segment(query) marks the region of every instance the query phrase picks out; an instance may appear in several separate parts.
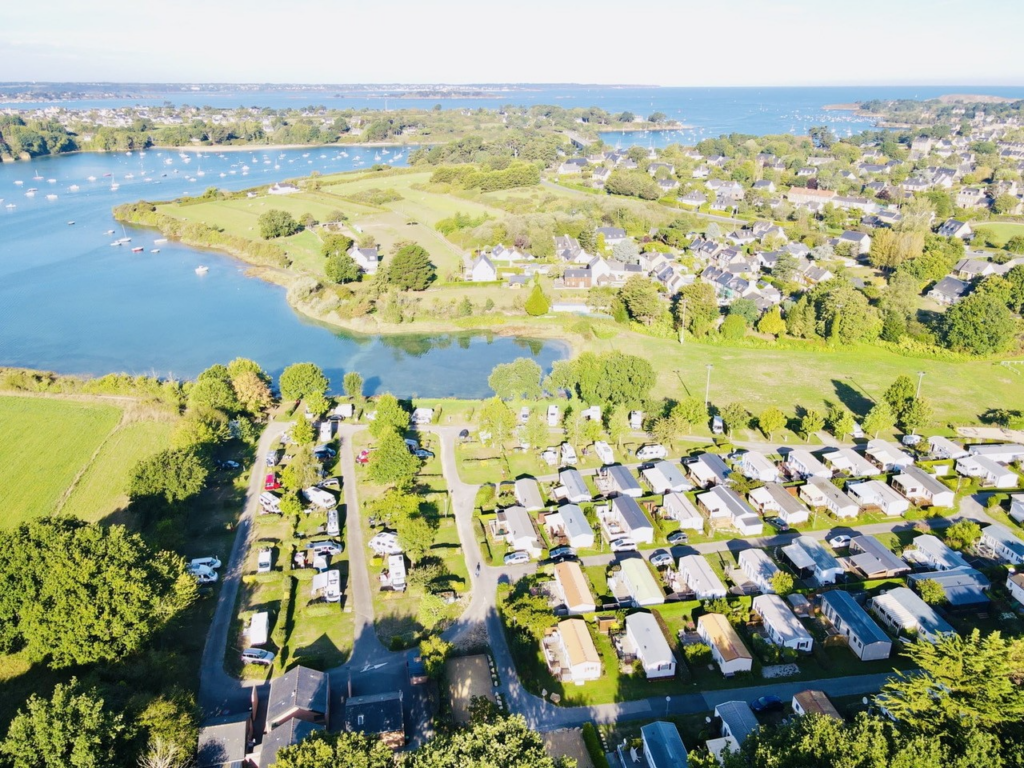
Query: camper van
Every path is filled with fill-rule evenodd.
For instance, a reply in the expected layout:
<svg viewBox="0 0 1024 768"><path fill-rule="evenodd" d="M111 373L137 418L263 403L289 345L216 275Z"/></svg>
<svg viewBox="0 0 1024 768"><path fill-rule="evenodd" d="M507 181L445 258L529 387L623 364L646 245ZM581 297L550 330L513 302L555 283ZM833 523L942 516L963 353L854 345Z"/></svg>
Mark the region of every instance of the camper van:
<svg viewBox="0 0 1024 768"><path fill-rule="evenodd" d="M647 461L655 459L664 459L667 455L667 449L663 446L659 444L649 444L641 447L636 453L636 457L642 461Z"/></svg>
<svg viewBox="0 0 1024 768"><path fill-rule="evenodd" d="M302 497L312 505L325 509L330 509L336 507L337 501L334 495L322 489L314 487L310 487L301 492Z"/></svg>
<svg viewBox="0 0 1024 768"><path fill-rule="evenodd" d="M604 465L609 465L614 463L614 455L612 449L608 443L604 441L596 441L594 444L594 449L596 454Z"/></svg>
<svg viewBox="0 0 1024 768"><path fill-rule="evenodd" d="M268 612L260 612L255 614L251 618L247 634L250 646L261 646L267 643L269 632L269 616Z"/></svg>
<svg viewBox="0 0 1024 768"><path fill-rule="evenodd" d="M575 449L568 443L563 443L561 446L561 463L564 465L575 465L577 462L577 455Z"/></svg>
<svg viewBox="0 0 1024 768"><path fill-rule="evenodd" d="M338 510L334 508L328 511L327 516L327 534L331 536L340 536L340 530Z"/></svg>
<svg viewBox="0 0 1024 768"><path fill-rule="evenodd" d="M712 420L712 430L713 434L718 435L724 434L724 423L721 417L716 415Z"/></svg>
<svg viewBox="0 0 1024 768"><path fill-rule="evenodd" d="M560 411L557 405L550 405L547 410L547 422L549 427L555 427L559 426L560 420Z"/></svg>

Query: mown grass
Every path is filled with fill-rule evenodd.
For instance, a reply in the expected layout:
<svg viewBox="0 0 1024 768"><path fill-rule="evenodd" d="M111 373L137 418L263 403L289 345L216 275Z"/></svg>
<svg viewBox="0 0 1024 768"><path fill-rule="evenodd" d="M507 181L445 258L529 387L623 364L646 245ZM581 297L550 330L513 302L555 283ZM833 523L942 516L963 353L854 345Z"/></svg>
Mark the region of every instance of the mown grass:
<svg viewBox="0 0 1024 768"><path fill-rule="evenodd" d="M997 247L1003 247L1011 237L1019 235L1024 235L1024 224L1008 222L977 222L974 226L975 231L981 231L987 240Z"/></svg>
<svg viewBox="0 0 1024 768"><path fill-rule="evenodd" d="M121 409L111 405L25 397L0 397L0 487L3 500L3 508L0 526L12 527L32 518L51 513L74 480L85 467L121 418Z"/></svg>

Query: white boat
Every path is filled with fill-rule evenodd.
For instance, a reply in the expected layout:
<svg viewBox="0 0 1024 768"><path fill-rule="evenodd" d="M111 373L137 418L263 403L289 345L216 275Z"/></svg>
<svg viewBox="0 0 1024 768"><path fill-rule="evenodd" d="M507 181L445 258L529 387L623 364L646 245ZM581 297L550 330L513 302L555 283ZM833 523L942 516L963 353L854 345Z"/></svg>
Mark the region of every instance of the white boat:
<svg viewBox="0 0 1024 768"><path fill-rule="evenodd" d="M119 247L123 244L118 241L115 241L111 243L110 244L111 247Z"/></svg>
<svg viewBox="0 0 1024 768"><path fill-rule="evenodd" d="M19 186L23 185L23 181L21 180L17 180L13 182L15 183L14 184Z"/></svg>
<svg viewBox="0 0 1024 768"><path fill-rule="evenodd" d="M76 223L73 221L69 221L67 222L69 226L72 226Z"/></svg>
<svg viewBox="0 0 1024 768"><path fill-rule="evenodd" d="M25 196L29 197L33 197L35 196L35 192L34 190L30 190L25 193Z"/></svg>
<svg viewBox="0 0 1024 768"><path fill-rule="evenodd" d="M154 240L154 245L162 245L167 243L169 241L165 238L159 238Z"/></svg>
<svg viewBox="0 0 1024 768"><path fill-rule="evenodd" d="M152 249L151 248L150 253L156 254L160 252L160 249Z"/></svg>
<svg viewBox="0 0 1024 768"><path fill-rule="evenodd" d="M196 275L204 275L209 271L207 266L201 265L195 269Z"/></svg>
<svg viewBox="0 0 1024 768"><path fill-rule="evenodd" d="M44 177L40 175L36 174L38 175L33 176L33 180L38 181L40 181L44 179Z"/></svg>
<svg viewBox="0 0 1024 768"><path fill-rule="evenodd" d="M55 184L57 180L52 178L48 179L47 178L47 182L51 184Z"/></svg>
<svg viewBox="0 0 1024 768"><path fill-rule="evenodd" d="M12 203L11 203L4 206L8 209L12 209L16 208L16 205Z"/></svg>
<svg viewBox="0 0 1024 768"><path fill-rule="evenodd" d="M381 155L378 153L376 153L374 157L375 161L380 161L381 159Z"/></svg>
<svg viewBox="0 0 1024 768"><path fill-rule="evenodd" d="M113 235L115 232L115 230L111 229L104 232L106 233L103 234L109 235Z"/></svg>
<svg viewBox="0 0 1024 768"><path fill-rule="evenodd" d="M94 176L90 176L86 179L91 182L94 182L98 179Z"/></svg>
<svg viewBox="0 0 1024 768"><path fill-rule="evenodd" d="M124 176L124 178L127 180L134 179L134 174L130 173L129 173Z"/></svg>
<svg viewBox="0 0 1024 768"><path fill-rule="evenodd" d="M111 184L110 190L112 191L116 191L118 190L120 185L116 182Z"/></svg>
<svg viewBox="0 0 1024 768"><path fill-rule="evenodd" d="M58 195L54 194L48 194L47 196L46 194L46 199L50 201L54 201L58 199Z"/></svg>
<svg viewBox="0 0 1024 768"><path fill-rule="evenodd" d="M72 185L69 187L69 191L74 192L75 192L79 191L80 187L77 185Z"/></svg>

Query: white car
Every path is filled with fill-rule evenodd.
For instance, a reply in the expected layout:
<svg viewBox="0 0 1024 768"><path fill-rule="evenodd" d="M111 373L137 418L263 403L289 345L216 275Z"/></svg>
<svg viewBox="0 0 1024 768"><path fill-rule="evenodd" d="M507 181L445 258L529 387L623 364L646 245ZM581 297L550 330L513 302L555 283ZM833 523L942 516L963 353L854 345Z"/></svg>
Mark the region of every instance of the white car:
<svg viewBox="0 0 1024 768"><path fill-rule="evenodd" d="M397 534L393 532L386 531L375 534L368 543L368 546L377 554L382 556L401 553L402 549L398 543Z"/></svg>
<svg viewBox="0 0 1024 768"><path fill-rule="evenodd" d="M658 551L650 556L650 564L658 568L671 566L675 561L670 553L663 551Z"/></svg>
<svg viewBox="0 0 1024 768"><path fill-rule="evenodd" d="M222 564L219 558L213 556L208 557L202 557L193 559L190 561L190 565L197 566L205 566L213 570L216 570L220 568Z"/></svg>
<svg viewBox="0 0 1024 768"><path fill-rule="evenodd" d="M657 444L649 444L641 447L636 453L636 457L642 461L646 461L656 459L664 459L667 455L667 450L663 445Z"/></svg>
<svg viewBox="0 0 1024 768"><path fill-rule="evenodd" d="M637 551L637 544L630 538L625 537L613 540L610 544L610 547L613 552L618 552Z"/></svg>
<svg viewBox="0 0 1024 768"><path fill-rule="evenodd" d="M505 555L504 560L504 564L509 565L516 565L529 563L531 559L529 554L524 551L516 551Z"/></svg>
<svg viewBox="0 0 1024 768"><path fill-rule="evenodd" d="M596 441L594 444L594 451L604 465L610 465L615 463L613 450L607 442L603 441Z"/></svg>
<svg viewBox="0 0 1024 768"><path fill-rule="evenodd" d="M275 656L273 652L257 648L248 648L242 652L241 659L244 664L253 664L269 666L273 663Z"/></svg>
<svg viewBox="0 0 1024 768"><path fill-rule="evenodd" d="M326 602L339 602L341 598L340 577L340 572L336 570L329 570L327 573L327 586L324 595Z"/></svg>
<svg viewBox="0 0 1024 768"><path fill-rule="evenodd" d="M577 455L575 449L568 443L563 443L561 446L561 462L565 465L575 465L577 462Z"/></svg>
<svg viewBox="0 0 1024 768"><path fill-rule="evenodd" d="M258 554L257 573L267 573L271 571L272 567L272 548L262 548Z"/></svg>
<svg viewBox="0 0 1024 768"><path fill-rule="evenodd" d="M218 579L217 573L211 568L207 566L188 564L187 571L194 576L199 584L208 584L215 583Z"/></svg>
<svg viewBox="0 0 1024 768"><path fill-rule="evenodd" d="M838 535L828 539L827 542L833 549L840 549L848 547L852 541L852 537L848 535Z"/></svg>

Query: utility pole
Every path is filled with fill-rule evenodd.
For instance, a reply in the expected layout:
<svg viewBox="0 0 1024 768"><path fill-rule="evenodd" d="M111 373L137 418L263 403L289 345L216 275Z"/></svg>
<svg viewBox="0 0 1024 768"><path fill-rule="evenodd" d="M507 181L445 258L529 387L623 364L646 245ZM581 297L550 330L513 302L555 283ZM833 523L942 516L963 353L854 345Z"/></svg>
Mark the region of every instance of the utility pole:
<svg viewBox="0 0 1024 768"><path fill-rule="evenodd" d="M685 342L686 309L687 299L684 297L681 301L681 309L682 307L679 334L679 340L680 344L684 344Z"/></svg>
<svg viewBox="0 0 1024 768"><path fill-rule="evenodd" d="M705 402L706 406L710 404L709 394L710 388L710 377L713 366L711 363L706 365L707 373L706 393Z"/></svg>
<svg viewBox="0 0 1024 768"><path fill-rule="evenodd" d="M926 373L922 371L918 371L918 376L919 378L916 392L915 399L920 399L920 394L923 377Z"/></svg>

